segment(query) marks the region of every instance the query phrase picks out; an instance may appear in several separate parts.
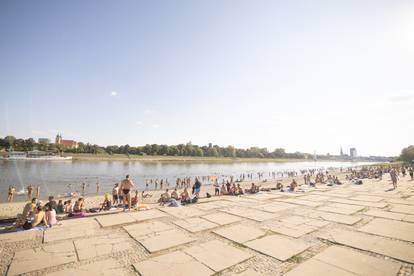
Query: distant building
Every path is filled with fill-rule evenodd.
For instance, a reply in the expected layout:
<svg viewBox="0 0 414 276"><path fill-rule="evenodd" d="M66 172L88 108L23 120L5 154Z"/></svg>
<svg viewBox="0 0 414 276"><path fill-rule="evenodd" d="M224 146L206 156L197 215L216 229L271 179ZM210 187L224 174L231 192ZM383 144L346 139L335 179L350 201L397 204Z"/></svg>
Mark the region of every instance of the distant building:
<svg viewBox="0 0 414 276"><path fill-rule="evenodd" d="M343 150L341 146L340 151L340 155L341 157L345 154L343 154Z"/></svg>
<svg viewBox="0 0 414 276"><path fill-rule="evenodd" d="M352 158L356 158L357 156L357 152L356 148L350 148L350 157Z"/></svg>
<svg viewBox="0 0 414 276"><path fill-rule="evenodd" d="M51 142L52 141L48 138L39 138L38 141L39 144L50 144Z"/></svg>
<svg viewBox="0 0 414 276"><path fill-rule="evenodd" d="M55 142L56 145L62 145L68 148L77 148L79 143L73 140L63 140L61 135L59 133L56 137Z"/></svg>

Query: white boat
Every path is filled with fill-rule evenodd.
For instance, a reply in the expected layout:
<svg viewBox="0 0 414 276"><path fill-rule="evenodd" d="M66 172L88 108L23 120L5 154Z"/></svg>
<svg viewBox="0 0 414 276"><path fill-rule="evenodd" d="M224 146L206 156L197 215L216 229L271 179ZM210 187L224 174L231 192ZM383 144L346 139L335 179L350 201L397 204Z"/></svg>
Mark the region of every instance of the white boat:
<svg viewBox="0 0 414 276"><path fill-rule="evenodd" d="M51 152L49 152L34 150L35 151L21 152L15 151L9 152L2 157L0 157L0 160L29 160L48 161L57 161L72 160L72 156L60 156L55 154Z"/></svg>

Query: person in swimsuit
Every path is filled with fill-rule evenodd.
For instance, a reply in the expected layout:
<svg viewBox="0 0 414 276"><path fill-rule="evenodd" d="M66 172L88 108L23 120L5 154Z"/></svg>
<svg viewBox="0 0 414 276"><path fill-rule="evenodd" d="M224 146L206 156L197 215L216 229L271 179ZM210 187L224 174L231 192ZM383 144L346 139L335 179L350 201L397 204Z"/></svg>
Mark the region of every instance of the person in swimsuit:
<svg viewBox="0 0 414 276"><path fill-rule="evenodd" d="M120 185L120 192L122 193L124 201L125 206L127 201L128 204L128 208L130 211L131 207L131 199L130 192L132 188L134 185L129 175L126 175L126 178L123 180L122 181Z"/></svg>
<svg viewBox="0 0 414 276"><path fill-rule="evenodd" d="M27 188L27 194L28 192L27 197L29 201L32 197L33 189L33 187L30 183L29 186Z"/></svg>
<svg viewBox="0 0 414 276"><path fill-rule="evenodd" d="M14 188L11 184L8 189L8 202L12 202L13 200Z"/></svg>

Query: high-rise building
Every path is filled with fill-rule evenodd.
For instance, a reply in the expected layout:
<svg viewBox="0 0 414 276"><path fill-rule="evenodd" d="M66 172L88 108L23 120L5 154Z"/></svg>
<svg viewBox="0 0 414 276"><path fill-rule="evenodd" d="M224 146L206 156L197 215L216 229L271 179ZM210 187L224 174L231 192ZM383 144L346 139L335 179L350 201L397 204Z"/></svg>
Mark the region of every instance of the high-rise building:
<svg viewBox="0 0 414 276"><path fill-rule="evenodd" d="M340 155L341 157L345 154L343 154L343 150L341 146L340 151Z"/></svg>
<svg viewBox="0 0 414 276"><path fill-rule="evenodd" d="M352 158L356 158L357 156L357 152L356 148L350 148L350 157Z"/></svg>

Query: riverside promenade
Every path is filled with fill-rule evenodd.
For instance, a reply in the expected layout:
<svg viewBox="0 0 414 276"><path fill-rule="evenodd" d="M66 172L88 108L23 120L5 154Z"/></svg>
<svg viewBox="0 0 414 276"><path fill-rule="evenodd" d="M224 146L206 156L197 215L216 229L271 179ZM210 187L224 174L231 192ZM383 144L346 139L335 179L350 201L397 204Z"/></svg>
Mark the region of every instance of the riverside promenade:
<svg viewBox="0 0 414 276"><path fill-rule="evenodd" d="M189 206L171 207L154 206L151 210L128 212L62 221L62 225L43 231L28 231L0 234L0 275L141 275L145 276L160 275L178 276L191 275L279 275L298 276L347 275L392 276L414 275L414 181L410 181L409 177L401 178L397 189L389 191L392 186L388 174L381 181L365 179L363 185L354 185L346 182L342 185L330 187L319 185L315 188L304 188L304 192L293 193L272 191L238 197L226 196L207 198ZM268 182L261 186L275 186L275 182Z"/></svg>

